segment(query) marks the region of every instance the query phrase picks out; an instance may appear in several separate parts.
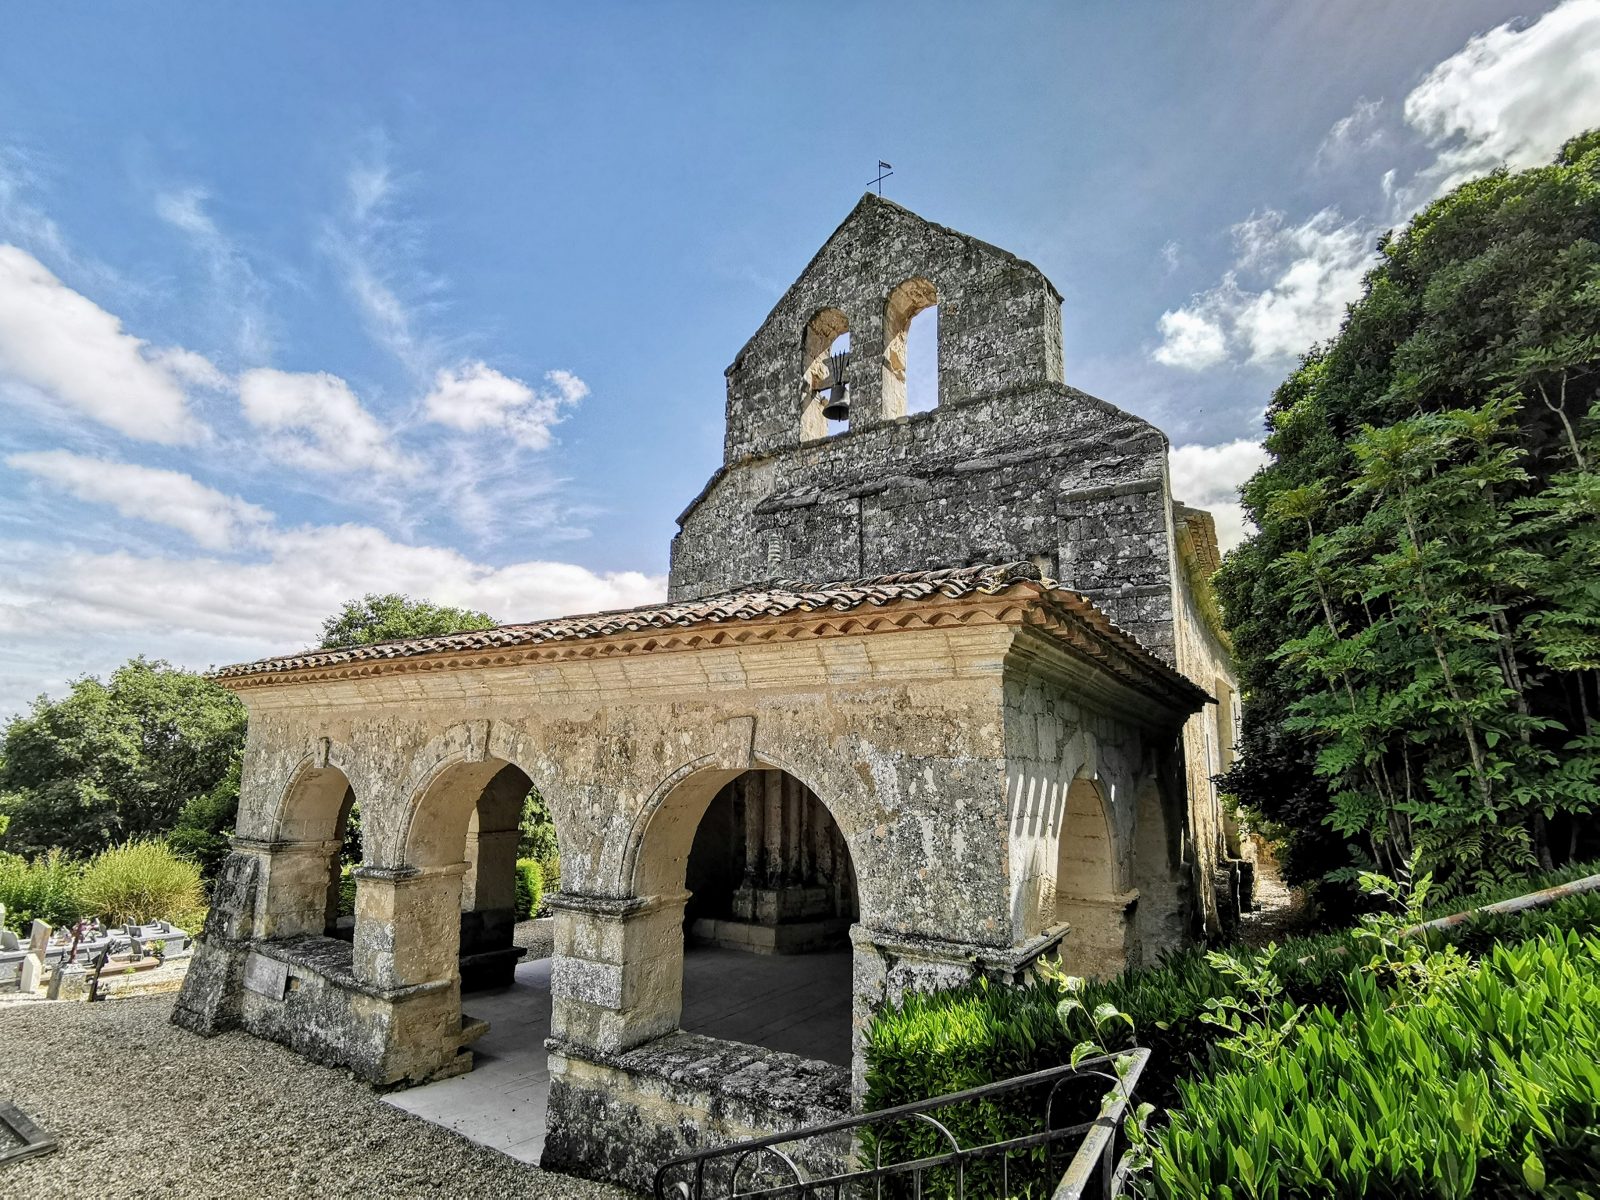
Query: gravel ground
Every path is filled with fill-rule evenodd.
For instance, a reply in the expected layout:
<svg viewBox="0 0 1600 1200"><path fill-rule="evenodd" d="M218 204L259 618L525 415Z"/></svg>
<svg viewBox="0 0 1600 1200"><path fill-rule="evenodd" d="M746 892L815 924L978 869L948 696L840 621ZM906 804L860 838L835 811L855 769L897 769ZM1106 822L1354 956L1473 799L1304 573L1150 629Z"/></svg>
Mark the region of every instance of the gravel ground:
<svg viewBox="0 0 1600 1200"><path fill-rule="evenodd" d="M0 1168L7 1194L31 1197L478 1197L567 1197L624 1200L621 1191L529 1167L380 1102L371 1091L344 1072L313 1065L281 1047L237 1032L205 1040L170 1025L171 996L93 1003L42 1003L0 1012L0 1092L62 1144L58 1152Z"/></svg>
<svg viewBox="0 0 1600 1200"><path fill-rule="evenodd" d="M553 953L554 934L552 918L544 917L517 923L514 930L514 944L528 951L527 958L531 960L548 957Z"/></svg>

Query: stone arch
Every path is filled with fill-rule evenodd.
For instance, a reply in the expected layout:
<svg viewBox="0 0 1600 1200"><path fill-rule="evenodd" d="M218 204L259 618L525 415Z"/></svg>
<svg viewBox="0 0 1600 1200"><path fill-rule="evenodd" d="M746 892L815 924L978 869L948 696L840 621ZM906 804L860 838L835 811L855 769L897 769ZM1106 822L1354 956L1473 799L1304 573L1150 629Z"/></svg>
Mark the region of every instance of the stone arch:
<svg viewBox="0 0 1600 1200"><path fill-rule="evenodd" d="M890 292L884 306L884 329L882 365L882 412L885 420L906 415L908 408L907 374L909 333L913 322L921 313L937 309L939 298L936 286L925 277L915 276L904 281Z"/></svg>
<svg viewBox="0 0 1600 1200"><path fill-rule="evenodd" d="M832 382L831 356L839 339L850 336L850 321L841 309L825 306L814 313L805 326L802 341L802 356L800 376L800 440L811 440L828 437L829 423L823 412L828 393L818 390Z"/></svg>
<svg viewBox="0 0 1600 1200"><path fill-rule="evenodd" d="M355 792L354 777L357 773L353 754L342 744L325 738L315 752L306 754L292 767L280 792L268 823L267 840L278 842L320 841L335 838L343 817L340 811L348 812L349 793Z"/></svg>
<svg viewBox="0 0 1600 1200"><path fill-rule="evenodd" d="M1080 975L1112 975L1126 966L1128 951L1128 911L1138 894L1122 890L1122 862L1114 818L1099 778L1080 773L1067 789L1059 827L1055 889L1058 921L1070 926L1063 948L1068 968Z"/></svg>
<svg viewBox="0 0 1600 1200"><path fill-rule="evenodd" d="M740 762L713 753L676 769L658 786L634 824L622 879L650 932L639 939L642 962L630 966L650 986L653 1030L679 1026L692 1032L838 1062L850 1061L853 952L849 934L864 905L848 828L822 794L789 767L755 754ZM739 987L767 989L793 1022L772 1022L770 1005L744 1006ZM732 971L736 984L704 975L707 968ZM701 890L702 905L690 906L690 885ZM807 981L807 987L792 986L797 970ZM794 955L809 955L804 966L795 963Z"/></svg>
<svg viewBox="0 0 1600 1200"><path fill-rule="evenodd" d="M281 938L304 934L323 935L336 930L340 896L340 853L347 822L357 794L351 780L353 762L345 747L323 739L317 750L302 757L290 770L266 824L264 839L235 838L235 846L262 857L263 879L254 928L258 938Z"/></svg>

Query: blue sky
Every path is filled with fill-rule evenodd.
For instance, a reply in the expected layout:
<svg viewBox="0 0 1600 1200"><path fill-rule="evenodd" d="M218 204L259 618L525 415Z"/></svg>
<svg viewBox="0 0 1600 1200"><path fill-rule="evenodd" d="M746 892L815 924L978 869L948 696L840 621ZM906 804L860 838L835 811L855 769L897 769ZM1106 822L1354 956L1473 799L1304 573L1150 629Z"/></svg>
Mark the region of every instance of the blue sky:
<svg viewBox="0 0 1600 1200"><path fill-rule="evenodd" d="M100 6L8 5L0 14L0 716L141 651L199 667L307 644L341 600L368 590L401 590L513 620L648 601L661 594L674 518L721 459L722 369L862 191L881 157L896 167L884 193L932 219L1000 244L1040 265L1062 291L1068 381L1157 422L1172 435L1178 491L1238 529L1232 491L1256 462L1261 408L1300 350L1334 331L1380 233L1459 177L1545 160L1567 135L1600 122L1600 1L1347 3L1333 4L788 4Z"/></svg>

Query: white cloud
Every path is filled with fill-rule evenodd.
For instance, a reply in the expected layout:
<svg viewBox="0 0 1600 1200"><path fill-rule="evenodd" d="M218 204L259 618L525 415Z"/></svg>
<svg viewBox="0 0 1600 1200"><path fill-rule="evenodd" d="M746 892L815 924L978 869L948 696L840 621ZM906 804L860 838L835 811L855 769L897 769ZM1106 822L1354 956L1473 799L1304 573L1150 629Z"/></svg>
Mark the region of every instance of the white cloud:
<svg viewBox="0 0 1600 1200"><path fill-rule="evenodd" d="M1376 259L1371 247L1376 232L1358 222L1344 222L1335 211L1325 210L1299 225L1289 226L1280 212L1257 213L1234 227L1235 261L1217 286L1194 297L1188 305L1162 314L1157 327L1163 339L1151 356L1165 365L1200 371L1236 356L1257 364L1288 361L1337 331L1347 306L1360 297L1362 277Z"/></svg>
<svg viewBox="0 0 1600 1200"><path fill-rule="evenodd" d="M440 370L423 403L426 414L434 422L464 431L501 430L527 449L544 450L552 443L551 427L563 419L563 409L578 403L590 391L585 383L570 371L552 370L545 375L549 388L537 391L522 380L504 375L479 361Z"/></svg>
<svg viewBox="0 0 1600 1200"><path fill-rule="evenodd" d="M1161 341L1151 356L1162 364L1200 371L1232 359L1261 364L1287 361L1337 332L1346 306L1360 297L1362 277L1376 259L1371 249L1384 226L1405 220L1431 198L1469 178L1503 165L1517 169L1550 161L1566 138L1600 124L1600 0L1568 0L1523 29L1507 23L1477 37L1433 68L1403 101L1404 122L1434 151L1434 161L1412 176L1389 168L1378 183L1387 212L1370 220L1348 221L1329 208L1294 226L1275 210L1256 214L1234 226L1235 258L1216 286L1158 319ZM1362 98L1350 114L1333 125L1316 154L1315 168L1347 165L1358 155L1389 143L1381 101ZM1227 353L1217 353L1217 334L1223 337Z"/></svg>
<svg viewBox="0 0 1600 1200"><path fill-rule="evenodd" d="M88 457L60 450L12 454L5 461L8 466L59 486L82 501L111 505L122 515L179 529L207 549L224 550L272 522L268 510L214 490L183 473Z"/></svg>
<svg viewBox="0 0 1600 1200"><path fill-rule="evenodd" d="M1197 308L1167 311L1160 319L1159 326L1163 342L1153 353L1155 360L1166 365L1192 370L1202 370L1215 365L1227 357L1226 337L1221 325Z"/></svg>
<svg viewBox="0 0 1600 1200"><path fill-rule="evenodd" d="M165 657L191 667L294 650L315 643L323 621L349 599L371 592L397 591L439 603L477 608L508 622L634 606L664 599L665 579L636 572L597 572L566 562L530 561L494 566L473 561L451 547L405 545L366 525L341 525L264 532L255 539L264 557L247 563L218 557L151 557L124 552L89 553L36 543L0 541L0 635L22 664L39 658L71 629L70 652L93 646L95 657L73 669L108 670L135 651ZM22 707L42 686L60 688L67 676L36 669L0 673L0 713Z"/></svg>
<svg viewBox="0 0 1600 1200"><path fill-rule="evenodd" d="M1209 511L1215 520L1220 548L1225 552L1242 541L1249 529L1238 494L1240 486L1267 461L1267 453L1260 443L1246 439L1210 446L1194 444L1176 447L1169 454L1169 473L1173 496L1184 504Z"/></svg>
<svg viewBox="0 0 1600 1200"><path fill-rule="evenodd" d="M1405 120L1439 152L1436 161L1420 175L1410 198L1419 204L1467 179L1504 164L1515 170L1549 161L1566 138L1600 124L1600 0L1568 0L1521 30L1508 23L1475 38L1432 70L1404 101Z"/></svg>
<svg viewBox="0 0 1600 1200"><path fill-rule="evenodd" d="M346 380L324 372L301 373L259 368L245 372L239 379L239 396L242 413L251 425L270 434L265 448L280 460L301 469L318 472L372 471L384 475L410 475L418 466L396 448L384 427L364 408Z"/></svg>
<svg viewBox="0 0 1600 1200"><path fill-rule="evenodd" d="M0 378L33 390L54 407L74 410L131 437L168 445L196 441L205 431L189 409L185 385L199 382L214 387L222 378L203 356L180 350L161 350L124 331L119 319L64 284L32 255L13 245L0 245Z"/></svg>

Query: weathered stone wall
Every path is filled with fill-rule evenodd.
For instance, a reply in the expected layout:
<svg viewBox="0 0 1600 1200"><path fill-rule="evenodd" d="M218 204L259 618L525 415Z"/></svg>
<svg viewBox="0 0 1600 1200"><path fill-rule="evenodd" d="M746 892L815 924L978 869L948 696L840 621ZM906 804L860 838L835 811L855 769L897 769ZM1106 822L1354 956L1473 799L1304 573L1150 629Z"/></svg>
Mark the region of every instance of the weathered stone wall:
<svg viewBox="0 0 1600 1200"><path fill-rule="evenodd" d="M798 442L808 407L816 404L805 375L806 331L815 316L826 309L838 314L851 339L851 423L854 428L905 415L902 411L885 411L886 311L892 293L913 278L930 284L939 310L939 399L971 398L1036 384L1062 382L1060 296L1037 268L996 247L925 220L889 201L866 195L814 257L726 371L728 398L725 455L727 464L784 448Z"/></svg>
<svg viewBox="0 0 1600 1200"><path fill-rule="evenodd" d="M1184 795L1170 781L1171 732L1122 697L1105 695L1090 672L1051 650L1041 639L1022 639L1012 653L1017 668L1008 673L1005 700L1013 923L1018 940L1039 935L1061 923L1070 926L1060 947L1064 965L1078 975L1108 975L1155 956L1175 943L1169 928L1175 916L1180 932L1186 924L1188 891L1180 886ZM1144 945L1144 930L1151 931L1151 945Z"/></svg>
<svg viewBox="0 0 1600 1200"><path fill-rule="evenodd" d="M1209 592L1207 571L1215 557L1215 537L1210 516L1177 506L1174 511L1176 556L1176 667L1218 700L1190 717L1183 730L1183 753L1200 905L1208 928L1216 933L1229 918L1228 904L1217 904L1216 887L1229 888L1227 822L1213 777L1225 769L1232 753L1231 710L1238 684L1231 652L1219 631L1217 610ZM1227 703L1230 711L1225 717L1221 705Z"/></svg>

